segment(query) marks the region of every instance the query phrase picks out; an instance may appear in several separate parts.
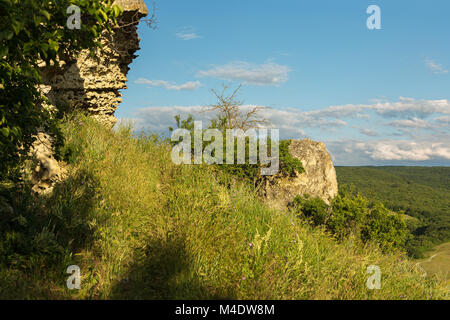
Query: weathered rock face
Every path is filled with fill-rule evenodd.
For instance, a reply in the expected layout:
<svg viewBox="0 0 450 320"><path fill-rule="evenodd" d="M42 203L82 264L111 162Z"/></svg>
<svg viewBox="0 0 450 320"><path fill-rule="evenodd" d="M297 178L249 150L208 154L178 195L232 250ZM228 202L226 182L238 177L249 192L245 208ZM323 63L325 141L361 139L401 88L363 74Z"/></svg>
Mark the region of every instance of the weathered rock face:
<svg viewBox="0 0 450 320"><path fill-rule="evenodd" d="M135 57L134 53L139 49L139 40L137 32L137 25L140 19L149 13L143 0L116 0L115 4L122 6L124 12L120 22L121 27L116 29L112 35L103 38L104 52L100 55L94 57L90 56L88 50L82 51L73 61L62 61L59 68L47 68L42 70L44 84L50 88L47 95L53 105L69 109L78 108L88 110L92 116L108 127L112 127L117 121L113 114L121 100L119 91L126 88L127 74L129 70L129 65Z"/></svg>
<svg viewBox="0 0 450 320"><path fill-rule="evenodd" d="M121 101L119 90L126 88L127 74L129 70L129 65L135 57L135 53L139 48L139 40L137 32L137 26L141 18L148 14L148 10L143 0L116 0L115 3L121 6L124 12L119 21L119 27L115 29L112 35L104 35L102 39L104 50L101 54L93 57L87 49L83 51L76 57L61 59L58 66L42 67L41 72L44 84L39 87L42 93L48 97L50 103L43 106L50 109L63 108L70 110L77 108L87 110L96 119L107 127L113 127L117 120L114 116L114 112ZM64 179L66 173L64 167L54 158L51 137L45 133L40 132L30 152L35 156L37 163L32 175L33 191L40 195L51 192L55 183Z"/></svg>
<svg viewBox="0 0 450 320"><path fill-rule="evenodd" d="M302 162L305 172L300 174L296 173L294 177L279 173L273 176L268 176L262 188L262 192L267 203L272 206L278 208L284 208L289 205L297 195L309 195L323 199L328 205L338 192L338 187L335 169L332 163L331 158L323 143L306 139L304 140L292 140L289 147L289 151L293 157L298 158Z"/></svg>
<svg viewBox="0 0 450 320"><path fill-rule="evenodd" d="M37 139L34 143L30 152L35 157L37 164L32 173L32 180L33 186L32 190L38 194L43 194L50 193L53 189L54 183L62 181L65 177L67 172L64 166L55 159L53 149L53 139L48 134L42 133L38 133Z"/></svg>

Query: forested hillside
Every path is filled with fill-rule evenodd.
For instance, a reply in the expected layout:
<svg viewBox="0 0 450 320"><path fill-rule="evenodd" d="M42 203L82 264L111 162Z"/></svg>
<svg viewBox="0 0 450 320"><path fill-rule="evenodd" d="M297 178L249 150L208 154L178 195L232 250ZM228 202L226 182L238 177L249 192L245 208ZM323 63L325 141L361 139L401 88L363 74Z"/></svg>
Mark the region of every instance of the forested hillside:
<svg viewBox="0 0 450 320"><path fill-rule="evenodd" d="M389 208L396 211L404 211L404 213L417 219L408 219L413 238L409 241L408 250L412 256L421 257L425 251L431 249L433 246L450 240L450 167L336 167L340 188L352 185L364 195L372 199L381 201Z"/></svg>

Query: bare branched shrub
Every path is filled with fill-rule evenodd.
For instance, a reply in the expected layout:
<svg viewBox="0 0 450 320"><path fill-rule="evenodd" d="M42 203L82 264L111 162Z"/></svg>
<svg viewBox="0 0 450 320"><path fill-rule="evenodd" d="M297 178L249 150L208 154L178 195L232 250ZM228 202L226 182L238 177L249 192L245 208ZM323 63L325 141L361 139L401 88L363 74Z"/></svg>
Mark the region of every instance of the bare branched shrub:
<svg viewBox="0 0 450 320"><path fill-rule="evenodd" d="M150 11L151 15L145 18L142 18L142 14L137 11L132 16L130 21L125 22L123 18L123 15L120 19L119 17L118 26L120 28L125 28L131 26L137 25L141 22L145 22L149 28L154 29L156 29L158 23L156 15L156 13L157 9L155 1L154 3L153 1L152 6ZM130 20L129 18L126 19Z"/></svg>
<svg viewBox="0 0 450 320"><path fill-rule="evenodd" d="M245 107L243 105L243 101L237 100L237 97L242 85L240 85L233 91L231 95L227 95L228 86L224 85L221 92L211 89L211 92L218 98L216 103L206 107L202 112L218 112L217 118L212 121L212 125L220 129L238 129L247 130L253 128L258 128L270 125L270 121L261 115L261 111L265 110L266 107L257 106Z"/></svg>

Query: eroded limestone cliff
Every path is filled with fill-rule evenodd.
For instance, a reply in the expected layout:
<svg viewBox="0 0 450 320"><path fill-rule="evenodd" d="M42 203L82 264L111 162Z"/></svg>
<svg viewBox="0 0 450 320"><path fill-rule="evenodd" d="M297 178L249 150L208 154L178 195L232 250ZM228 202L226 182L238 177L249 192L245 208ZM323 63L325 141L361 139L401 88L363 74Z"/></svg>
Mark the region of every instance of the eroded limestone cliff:
<svg viewBox="0 0 450 320"><path fill-rule="evenodd" d="M48 97L50 103L44 106L51 109L62 108L69 110L76 108L86 110L96 119L107 127L112 128L117 121L114 116L114 112L121 101L121 95L120 90L126 89L127 75L131 63L136 57L135 53L139 48L139 38L137 32L137 26L141 18L147 16L148 10L143 0L117 0L114 2L122 7L123 13L119 20L119 25L112 34L104 34L101 41L105 49L96 56L91 56L89 50L85 50L75 57L68 57L59 60L59 66L42 66L41 71L43 83L40 87L42 93ZM66 173L63 165L54 158L52 138L42 131L30 151L34 156L37 162L32 174L33 190L39 194L51 192L56 182L63 180Z"/></svg>
<svg viewBox="0 0 450 320"><path fill-rule="evenodd" d="M148 10L143 0L116 0L115 3L121 6L124 12L119 22L119 27L115 29L113 34L103 36L102 41L105 49L101 54L91 57L88 50L82 51L78 56L66 61L61 61L59 68L42 68L43 79L48 91L47 95L53 105L70 109L77 108L88 110L92 116L108 127L112 127L117 121L113 114L122 100L120 90L126 89L127 75L131 63L136 57L135 53L139 48L139 38L137 32L137 26L141 18L148 14Z"/></svg>

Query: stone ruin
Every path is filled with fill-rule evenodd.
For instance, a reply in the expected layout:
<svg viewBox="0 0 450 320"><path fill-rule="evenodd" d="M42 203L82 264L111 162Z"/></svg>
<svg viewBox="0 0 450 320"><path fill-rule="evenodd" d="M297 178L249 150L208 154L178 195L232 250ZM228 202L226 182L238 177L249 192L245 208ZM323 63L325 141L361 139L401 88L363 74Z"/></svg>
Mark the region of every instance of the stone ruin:
<svg viewBox="0 0 450 320"><path fill-rule="evenodd" d="M50 105L45 106L51 109L62 108L69 110L77 109L86 110L90 115L108 128L112 128L117 121L113 114L122 100L120 90L126 89L127 75L131 63L136 56L135 52L140 49L137 27L141 19L149 14L146 4L141 0L117 0L113 3L122 6L123 14L119 20L119 28L115 29L112 35L102 37L102 42L104 49L101 55L91 56L88 50L84 50L74 58L61 59L59 66L41 67L43 83L40 88L43 93L49 99ZM42 194L51 192L55 183L64 179L66 173L63 164L57 162L53 157L52 138L44 132L39 134L30 152L35 156L37 164L32 173L33 191L38 194Z"/></svg>

